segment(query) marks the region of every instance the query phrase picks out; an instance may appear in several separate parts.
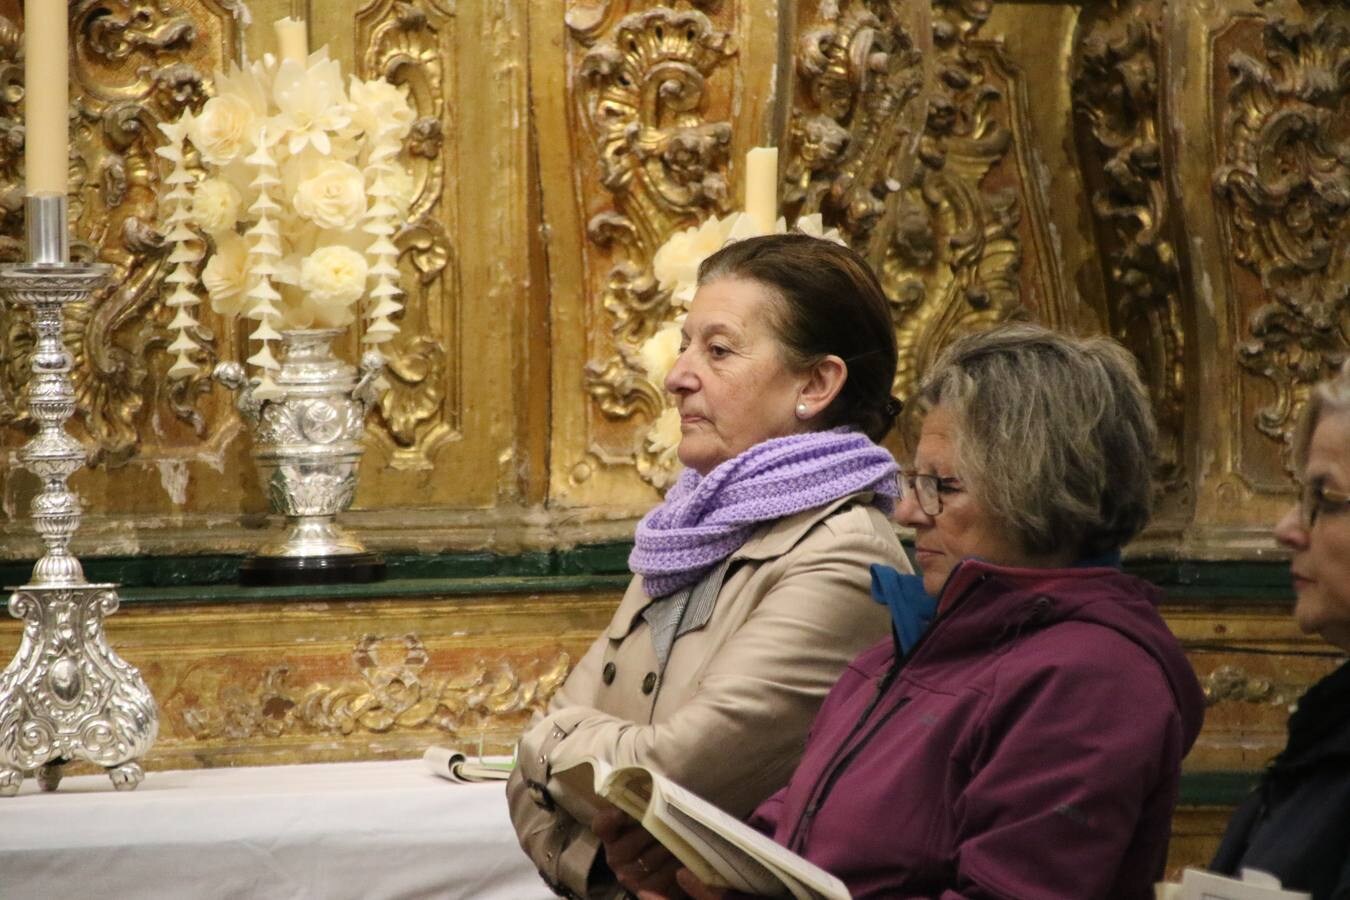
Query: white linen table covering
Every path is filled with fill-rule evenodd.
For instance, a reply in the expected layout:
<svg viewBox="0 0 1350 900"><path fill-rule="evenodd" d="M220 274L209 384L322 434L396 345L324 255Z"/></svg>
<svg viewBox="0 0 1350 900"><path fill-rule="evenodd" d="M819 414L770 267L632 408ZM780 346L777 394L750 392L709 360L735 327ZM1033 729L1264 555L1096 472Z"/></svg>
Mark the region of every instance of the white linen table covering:
<svg viewBox="0 0 1350 900"><path fill-rule="evenodd" d="M341 900L347 898L463 898L467 900L530 900L552 896L518 846L509 820L502 782L459 786L429 773L420 760L150 772L134 792L116 793L106 775L67 777L55 793L41 794L34 779L26 779L18 797L0 798L0 899L61 898L237 898Z"/></svg>

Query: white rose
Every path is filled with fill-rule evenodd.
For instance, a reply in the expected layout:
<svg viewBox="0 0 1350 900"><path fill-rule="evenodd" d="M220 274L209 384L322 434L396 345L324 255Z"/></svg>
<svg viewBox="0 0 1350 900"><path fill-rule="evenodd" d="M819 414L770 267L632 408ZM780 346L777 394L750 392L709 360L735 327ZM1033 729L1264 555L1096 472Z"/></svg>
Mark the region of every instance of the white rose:
<svg viewBox="0 0 1350 900"><path fill-rule="evenodd" d="M232 230L238 221L238 215L242 201L239 191L228 181L221 178L207 178L196 186L193 196L191 211L194 221L206 231L213 235Z"/></svg>
<svg viewBox="0 0 1350 900"><path fill-rule="evenodd" d="M363 175L353 164L326 159L317 166L313 174L297 184L293 201L294 211L322 228L345 229L355 227L366 210L367 200Z"/></svg>
<svg viewBox="0 0 1350 900"><path fill-rule="evenodd" d="M222 315L235 316L240 314L246 301L245 293L249 280L247 240L237 234L226 234L217 239L216 248L202 271L201 278L210 298L213 310Z"/></svg>
<svg viewBox="0 0 1350 900"><path fill-rule="evenodd" d="M364 294L368 273L368 263L362 254L346 246L335 245L321 247L304 259L301 265L299 285L312 305L317 317L324 320L326 324L343 324L351 319L350 307Z"/></svg>
<svg viewBox="0 0 1350 900"><path fill-rule="evenodd" d="M680 323L676 322L661 329L643 343L638 352L639 361L654 384L662 385L678 357L681 340Z"/></svg>
<svg viewBox="0 0 1350 900"><path fill-rule="evenodd" d="M207 163L221 167L253 150L254 138L262 123L253 105L245 98L231 94L223 94L207 101L202 110L191 122L189 137Z"/></svg>
<svg viewBox="0 0 1350 900"><path fill-rule="evenodd" d="M415 118L415 113L408 101L404 90L382 79L362 81L351 75L349 82L349 97L354 108L352 116L352 125L366 134L368 141L383 136L380 129L397 125L387 139L402 141L410 131Z"/></svg>
<svg viewBox="0 0 1350 900"><path fill-rule="evenodd" d="M687 306L696 290L698 268L702 261L722 247L738 216L732 215L722 219L712 217L700 225L674 234L657 250L653 258L653 271L661 287L671 292L676 303Z"/></svg>

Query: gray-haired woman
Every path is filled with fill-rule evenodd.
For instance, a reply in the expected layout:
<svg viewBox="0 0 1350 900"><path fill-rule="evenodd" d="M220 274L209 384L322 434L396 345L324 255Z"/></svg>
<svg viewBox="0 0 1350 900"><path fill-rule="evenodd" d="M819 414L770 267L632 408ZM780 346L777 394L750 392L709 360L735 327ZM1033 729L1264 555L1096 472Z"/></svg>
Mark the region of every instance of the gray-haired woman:
<svg viewBox="0 0 1350 900"><path fill-rule="evenodd" d="M919 392L924 416L912 468L903 473L899 520L913 528L922 584L892 572L877 579L892 613L896 635L854 659L821 708L799 765L785 789L760 806L750 823L842 879L854 898L1145 898L1162 872L1182 759L1199 731L1204 703L1194 672L1158 613L1159 591L1118 570L1119 548L1148 521L1154 425L1130 354L1109 339L1076 339L1030 325L1013 325L958 340L941 356ZM623 853L639 843L622 823L601 823L612 865L626 872ZM716 896L682 870L678 882L695 897Z"/></svg>

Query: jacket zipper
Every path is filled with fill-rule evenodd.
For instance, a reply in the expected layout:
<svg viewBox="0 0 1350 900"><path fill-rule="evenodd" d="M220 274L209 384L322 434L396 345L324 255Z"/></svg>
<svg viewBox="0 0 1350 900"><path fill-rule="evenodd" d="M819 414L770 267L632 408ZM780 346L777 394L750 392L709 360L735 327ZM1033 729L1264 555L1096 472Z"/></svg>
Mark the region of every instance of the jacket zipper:
<svg viewBox="0 0 1350 900"><path fill-rule="evenodd" d="M816 813L825 802L839 779L859 752L866 746L871 738L898 712L908 704L910 698L902 697L897 703L878 719L870 731L856 742L842 757L832 764L819 786L819 790L815 797L810 801L799 819L788 844L788 849L800 854L802 850L801 846L810 827ZM859 725L865 724L867 717L863 717ZM846 741L843 747L849 746Z"/></svg>
<svg viewBox="0 0 1350 900"><path fill-rule="evenodd" d="M876 692L845 739L840 744L813 787L807 804L793 829L786 846L791 850L800 854L806 833L817 811L824 803L838 779L861 750L891 717L908 704L910 698L903 698L880 718L866 735L858 738L873 713L906 664L913 659L940 623L936 620L920 638L907 656L901 656L897 637L892 629L892 635L895 646L895 659L890 668L878 683ZM982 574L950 605L949 610L956 608L977 588L989 579L988 574Z"/></svg>

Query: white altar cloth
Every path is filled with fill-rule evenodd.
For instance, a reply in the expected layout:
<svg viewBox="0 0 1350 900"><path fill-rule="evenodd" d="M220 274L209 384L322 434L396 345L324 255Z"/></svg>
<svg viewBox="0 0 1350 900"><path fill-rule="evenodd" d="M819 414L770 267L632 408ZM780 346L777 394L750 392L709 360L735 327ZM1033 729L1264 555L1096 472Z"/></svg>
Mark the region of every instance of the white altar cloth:
<svg viewBox="0 0 1350 900"><path fill-rule="evenodd" d="M54 794L40 793L33 778L26 779L18 797L0 798L0 897L10 900L65 898L194 898L317 900L437 897L470 900L530 900L552 896L518 846L507 813L503 783L458 785L433 776L419 760L153 772L132 792L116 793L105 776L67 777Z"/></svg>

